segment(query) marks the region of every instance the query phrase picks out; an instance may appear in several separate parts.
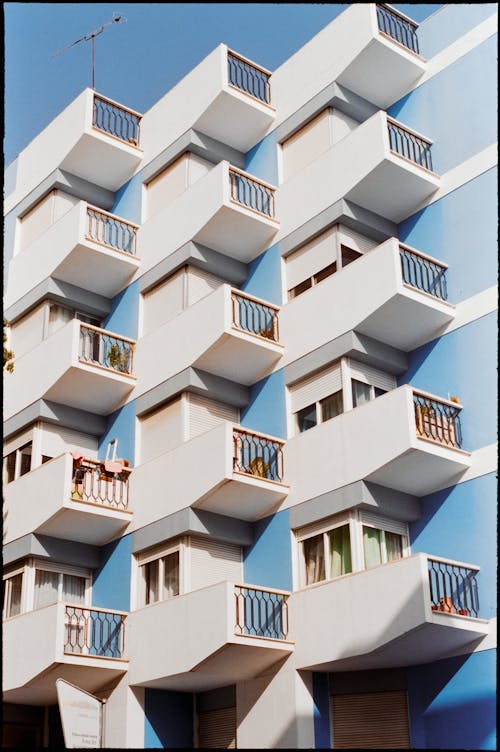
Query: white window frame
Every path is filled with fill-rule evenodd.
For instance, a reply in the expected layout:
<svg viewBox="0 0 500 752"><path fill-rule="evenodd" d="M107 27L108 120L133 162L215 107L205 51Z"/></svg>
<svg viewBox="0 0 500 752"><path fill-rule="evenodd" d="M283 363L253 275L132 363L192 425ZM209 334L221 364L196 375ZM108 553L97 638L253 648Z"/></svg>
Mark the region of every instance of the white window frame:
<svg viewBox="0 0 500 752"><path fill-rule="evenodd" d="M58 583L57 600L53 603L71 603L63 598L63 576L67 575L85 578L85 590L84 603L80 608L87 608L91 606L92 581L92 573L89 569L68 565L63 565L36 559L33 559L28 562L28 587L26 601L26 610L31 611L40 608L45 608L52 603L37 607L34 606L36 570L39 570L58 573Z"/></svg>
<svg viewBox="0 0 500 752"><path fill-rule="evenodd" d="M381 556L382 560L380 565L390 563L387 558L387 551L385 541L385 534L386 532L398 535L402 538L402 559L410 555L408 523L397 522L381 516L376 518L374 515L365 515L360 511L361 539L361 544L363 560L363 569L367 569L364 564L363 527L368 527L381 531Z"/></svg>
<svg viewBox="0 0 500 752"><path fill-rule="evenodd" d="M188 539L184 536L167 544L163 544L136 556L137 572L137 608L148 608L158 603L177 598L186 591L185 584L188 554ZM178 595L170 597L164 597L163 585L164 577L163 559L177 551L179 555L179 591ZM154 561L159 561L158 581L160 590L158 600L146 604L146 581L145 566Z"/></svg>
<svg viewBox="0 0 500 752"><path fill-rule="evenodd" d="M26 582L27 578L26 573L26 564L23 564L9 570L3 575L4 597L2 619L4 620L15 618L25 612L26 588ZM22 583L20 609L19 614L8 616L6 614L9 609L10 611L11 595L11 585L9 581L20 574L23 576Z"/></svg>

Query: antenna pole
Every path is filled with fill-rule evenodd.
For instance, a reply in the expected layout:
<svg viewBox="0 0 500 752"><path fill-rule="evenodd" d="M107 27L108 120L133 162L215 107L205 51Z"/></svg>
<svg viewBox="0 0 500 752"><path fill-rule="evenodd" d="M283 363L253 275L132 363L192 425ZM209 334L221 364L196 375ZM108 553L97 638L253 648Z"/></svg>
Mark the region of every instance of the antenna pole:
<svg viewBox="0 0 500 752"><path fill-rule="evenodd" d="M96 36L92 35L91 40L91 49L92 71L92 88L95 92L95 37Z"/></svg>

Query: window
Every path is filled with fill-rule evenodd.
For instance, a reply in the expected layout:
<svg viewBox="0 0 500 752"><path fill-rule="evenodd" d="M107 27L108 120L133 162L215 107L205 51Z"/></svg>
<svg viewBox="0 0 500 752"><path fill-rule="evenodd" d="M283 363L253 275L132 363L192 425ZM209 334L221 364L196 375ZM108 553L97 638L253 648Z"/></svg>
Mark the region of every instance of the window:
<svg viewBox="0 0 500 752"><path fill-rule="evenodd" d="M351 538L349 521L347 521L321 533L302 539L302 553L305 576L304 584L309 585L334 578L352 572Z"/></svg>
<svg viewBox="0 0 500 752"><path fill-rule="evenodd" d="M141 599L142 605L148 605L170 599L180 594L180 546L178 548L164 555L146 562L140 567L142 577L143 595Z"/></svg>
<svg viewBox="0 0 500 752"><path fill-rule="evenodd" d="M351 263L361 257L363 254L348 247L344 245L341 245L341 250L342 268L346 267Z"/></svg>
<svg viewBox="0 0 500 752"><path fill-rule="evenodd" d="M343 407L342 390L326 397L318 402L304 408L297 413L297 424L299 432L303 432L317 425L337 416L343 412Z"/></svg>
<svg viewBox="0 0 500 752"><path fill-rule="evenodd" d="M365 568L367 569L380 564L398 560L402 558L404 547L404 537L403 535L366 525L363 525L363 541L364 563Z"/></svg>
<svg viewBox="0 0 500 752"><path fill-rule="evenodd" d="M87 595L90 585L90 576L70 574L50 569L46 569L37 566L35 570L35 578L33 600L33 608L38 608L58 602L62 602L77 606L89 605Z"/></svg>
<svg viewBox="0 0 500 752"><path fill-rule="evenodd" d="M6 619L17 615L21 613L22 595L23 575L22 571L15 574L12 574L4 578L4 590L3 613L3 618Z"/></svg>
<svg viewBox="0 0 500 752"><path fill-rule="evenodd" d="M337 263L333 262L309 278L297 285L288 292L289 299L293 299L320 282L332 275L337 271Z"/></svg>
<svg viewBox="0 0 500 752"><path fill-rule="evenodd" d="M384 394L387 390L353 379L351 382L352 388L352 393L353 407L358 407L375 398Z"/></svg>
<svg viewBox="0 0 500 752"><path fill-rule="evenodd" d="M3 480L4 484L8 483L31 471L32 451L32 442L29 442L21 447L11 452L3 458Z"/></svg>

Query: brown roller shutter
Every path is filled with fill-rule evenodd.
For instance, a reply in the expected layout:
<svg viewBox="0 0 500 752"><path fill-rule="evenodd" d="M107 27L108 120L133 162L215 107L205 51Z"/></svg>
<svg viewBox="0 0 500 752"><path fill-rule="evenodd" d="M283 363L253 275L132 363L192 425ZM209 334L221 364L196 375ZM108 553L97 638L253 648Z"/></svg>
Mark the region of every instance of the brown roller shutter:
<svg viewBox="0 0 500 752"><path fill-rule="evenodd" d="M218 748L223 749L236 748L236 707L230 707L221 709L207 711L198 713L198 747L203 748Z"/></svg>
<svg viewBox="0 0 500 752"><path fill-rule="evenodd" d="M410 749L407 697L407 692L399 690L370 693L344 694L331 696L332 740L334 749L350 748L373 749Z"/></svg>

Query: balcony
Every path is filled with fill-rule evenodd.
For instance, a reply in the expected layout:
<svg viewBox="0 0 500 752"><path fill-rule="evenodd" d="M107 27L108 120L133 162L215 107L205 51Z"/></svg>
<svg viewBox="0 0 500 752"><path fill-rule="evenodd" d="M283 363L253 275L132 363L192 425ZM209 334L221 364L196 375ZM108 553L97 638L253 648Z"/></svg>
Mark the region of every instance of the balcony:
<svg viewBox="0 0 500 752"><path fill-rule="evenodd" d="M123 532L132 519L132 513L128 507L128 486L130 469L124 466L120 472L113 473L106 471L106 463L83 458L76 460L67 452L47 462L4 487L4 544L31 533L36 533L100 546Z"/></svg>
<svg viewBox="0 0 500 752"><path fill-rule="evenodd" d="M277 199L277 209L281 222L280 237L285 236L325 209L342 199L350 200L362 207L397 223L414 213L423 201L430 197L440 186L440 177L432 171L431 143L426 137L387 117L385 112L379 111L359 125L340 141L307 166L294 175L279 188Z"/></svg>
<svg viewBox="0 0 500 752"><path fill-rule="evenodd" d="M349 14L349 33L345 38L350 41L353 36L358 40L359 52L343 70L337 81L382 109L386 109L393 103L402 97L426 70L426 61L420 56L417 33L418 25L405 15L384 4L366 3Z"/></svg>
<svg viewBox="0 0 500 752"><path fill-rule="evenodd" d="M139 498L144 501L134 511L134 527L139 528L183 508L190 506L246 520L254 521L275 511L290 490L283 482L283 441L224 422L214 428L135 468L130 479L130 493L132 498ZM165 478L168 478L168 495L165 490Z"/></svg>
<svg viewBox="0 0 500 752"><path fill-rule="evenodd" d="M151 268L182 245L192 240L243 262L248 263L266 249L279 228L279 223L276 218L274 202L275 188L232 166L224 161L215 166L174 201L145 222L139 231L138 250L145 270Z"/></svg>
<svg viewBox="0 0 500 752"><path fill-rule="evenodd" d="M292 652L295 646L288 639L288 592L259 588L252 585L237 585L227 582L221 582L141 609L130 614L127 623L127 644L131 656L141 656L141 660L133 660L129 674L129 685L185 691L200 691L234 683L255 677ZM145 642L156 647L146 654L143 648Z"/></svg>
<svg viewBox="0 0 500 752"><path fill-rule="evenodd" d="M343 671L377 669L434 662L460 651L467 652L489 632L488 620L478 618L479 608L476 577L478 567L419 553L411 556L363 571L357 572L295 592L290 596L290 619L296 644L297 668L320 671Z"/></svg>
<svg viewBox="0 0 500 752"><path fill-rule="evenodd" d="M141 115L87 88L60 113L17 157L16 186L7 198L6 207L7 212L56 169L61 169L114 192L131 177L141 162L143 154L138 145Z"/></svg>
<svg viewBox="0 0 500 752"><path fill-rule="evenodd" d="M123 648L125 613L93 607L74 606L62 603L57 603L7 619L3 624L4 655L3 668L3 681L4 701L25 704L48 705L57 703L55 679L62 678L84 690L93 693L98 691L128 670L128 661L124 656Z"/></svg>
<svg viewBox="0 0 500 752"><path fill-rule="evenodd" d="M46 399L103 415L113 411L135 386L136 380L132 373L135 341L73 319L40 343L33 349L16 360L14 374L5 383L5 400L4 407L6 417L11 416L38 399Z"/></svg>
<svg viewBox="0 0 500 752"><path fill-rule="evenodd" d="M267 375L282 356L284 348L279 341L278 320L279 308L260 299L248 295L226 285L222 285L211 293L185 310L175 318L139 340L135 360L135 372L138 378L141 392L145 392L167 378L190 366L196 367L245 385L250 385ZM162 341L162 348L158 348L158 341ZM182 349L177 346L179 342L183 343Z"/></svg>
<svg viewBox="0 0 500 752"><path fill-rule="evenodd" d="M439 335L455 316L455 307L447 301L446 265L429 256L402 244L395 238L391 238L287 303L280 312L281 339L285 348L284 363L289 363L350 330L362 333L404 351L410 351ZM314 321L314 326L304 326L305 321Z"/></svg>
<svg viewBox="0 0 500 752"><path fill-rule="evenodd" d="M33 242L16 254L10 263L7 307L21 298L46 278L50 276L112 299L127 284L141 264L136 255L136 238L138 226L81 201L71 209Z"/></svg>
<svg viewBox="0 0 500 752"><path fill-rule="evenodd" d="M284 459L290 491L287 502L290 506L359 480L369 481L420 497L455 484L471 464L470 453L461 449L461 436L459 412L462 408L458 403L414 390L410 385L403 385L361 406L342 414L288 440L284 450Z"/></svg>

